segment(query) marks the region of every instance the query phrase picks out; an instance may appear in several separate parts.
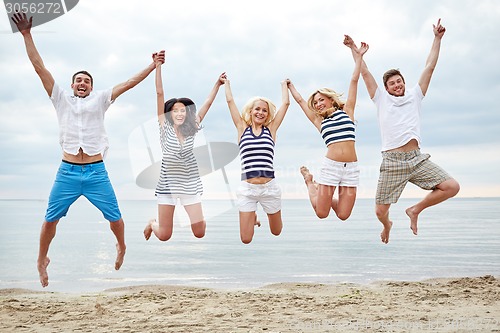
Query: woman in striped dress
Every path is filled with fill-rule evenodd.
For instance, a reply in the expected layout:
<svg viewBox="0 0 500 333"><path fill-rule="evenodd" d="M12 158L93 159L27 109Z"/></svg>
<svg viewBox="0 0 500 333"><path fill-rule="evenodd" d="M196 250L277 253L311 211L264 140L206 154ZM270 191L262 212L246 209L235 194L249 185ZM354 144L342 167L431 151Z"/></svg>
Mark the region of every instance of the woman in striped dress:
<svg viewBox="0 0 500 333"><path fill-rule="evenodd" d="M225 78L225 85L226 98L232 119L237 129L241 163L241 182L237 193L238 199L241 241L246 244L250 243L253 238L255 225L260 226L256 213L258 202L268 216L270 229L272 234L278 236L282 229L281 206L281 190L275 181L273 162L276 133L283 120L290 103L286 80L281 83L282 91L282 104L277 112L274 104L266 98L260 97L251 98L243 108L241 115L233 99L229 80Z"/></svg>
<svg viewBox="0 0 500 333"><path fill-rule="evenodd" d="M155 59L156 71L157 112L160 130L160 140L163 154L160 172L160 177L155 192L158 203L158 222L156 219L150 220L144 230L144 235L147 241L153 232L160 241L167 241L171 237L173 229L173 219L175 207L178 201L183 205L190 219L192 232L196 238L204 238L206 226L201 205L201 197L203 190L196 159L193 151L195 135L200 128L200 124L214 100L220 86L224 83L225 73L220 74L209 95L197 114L194 102L188 98L172 98L165 102L161 74L161 62Z"/></svg>
<svg viewBox="0 0 500 333"><path fill-rule="evenodd" d="M327 152L322 164L317 182L313 180L313 176L305 166L300 168L307 187L311 204L317 216L322 219L328 217L332 208L339 219L346 220L351 214L356 199L357 187L359 183L359 170L355 146L355 133L354 112L357 96L357 88L361 69L362 59L369 46L363 42L359 48L353 48L353 54L356 61L349 87L348 96L345 102L340 99L341 95L328 88L319 89L312 94L306 103L290 81L288 86L292 95L307 117L319 131L327 148ZM334 198L334 193L338 186L338 198Z"/></svg>

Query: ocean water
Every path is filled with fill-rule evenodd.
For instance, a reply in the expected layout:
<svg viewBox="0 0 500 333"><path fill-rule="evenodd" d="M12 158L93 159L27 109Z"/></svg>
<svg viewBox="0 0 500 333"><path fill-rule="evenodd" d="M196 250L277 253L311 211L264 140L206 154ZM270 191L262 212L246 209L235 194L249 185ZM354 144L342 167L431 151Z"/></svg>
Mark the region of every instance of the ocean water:
<svg viewBox="0 0 500 333"><path fill-rule="evenodd" d="M0 200L0 288L21 288L62 292L98 292L106 289L134 285L157 284L182 285L229 289L249 289L280 282L327 283L349 282L362 284L381 280L418 281L430 278L492 275L500 277L500 198L454 198L423 212L420 217L418 237L412 234L404 210L418 199L402 199L390 209L394 223L389 244L380 243L381 226L374 214L373 199L358 199L349 221L342 222L332 215L324 220L318 220L307 200L284 200L282 213L284 224L283 233L278 237L271 235L265 214L257 211L263 226L256 228L253 243L246 245L241 243L239 236L238 210L226 201L204 200L203 205L207 220L207 233L203 239L195 239L183 214L176 216L173 236L168 242L160 242L154 236L148 241L144 240L142 232L147 220L156 216L156 201L121 201L120 205L126 225L127 252L124 264L118 272L112 267L116 254L114 237L109 229L109 224L87 200L81 197L71 208L66 218L62 219L50 249L49 286L41 289L36 268L39 233L46 206L46 201Z"/></svg>

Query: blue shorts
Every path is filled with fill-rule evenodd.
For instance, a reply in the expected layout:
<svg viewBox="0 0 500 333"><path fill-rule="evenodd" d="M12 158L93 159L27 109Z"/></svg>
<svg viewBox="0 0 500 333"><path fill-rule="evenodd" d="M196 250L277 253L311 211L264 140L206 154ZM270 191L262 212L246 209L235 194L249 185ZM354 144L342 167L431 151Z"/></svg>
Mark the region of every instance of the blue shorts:
<svg viewBox="0 0 500 333"><path fill-rule="evenodd" d="M45 221L50 222L55 222L66 215L71 204L75 202L80 196L84 196L95 206L101 211L105 219L111 222L117 221L121 219L121 214L115 194L103 162L80 165L73 164L62 161L57 173L56 178L51 191L45 217Z"/></svg>

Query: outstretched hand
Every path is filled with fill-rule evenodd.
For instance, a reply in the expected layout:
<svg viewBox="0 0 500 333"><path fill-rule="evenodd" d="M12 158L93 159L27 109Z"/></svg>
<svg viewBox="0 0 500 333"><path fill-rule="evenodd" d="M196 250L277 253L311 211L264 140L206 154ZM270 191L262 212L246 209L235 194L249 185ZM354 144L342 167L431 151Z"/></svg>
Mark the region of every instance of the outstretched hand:
<svg viewBox="0 0 500 333"><path fill-rule="evenodd" d="M358 54L361 56L362 56L368 51L369 47L369 45L367 43L363 42L362 41L359 48L358 48L352 38L348 35L344 35L344 39L343 43L348 47L355 53L352 54Z"/></svg>
<svg viewBox="0 0 500 333"><path fill-rule="evenodd" d="M358 49L359 54L362 56L368 51L369 47L369 45L367 43L363 42L361 42L361 44L359 48Z"/></svg>
<svg viewBox="0 0 500 333"><path fill-rule="evenodd" d="M357 47L354 42L352 38L348 35L344 35L344 39L343 44L352 49L357 49Z"/></svg>
<svg viewBox="0 0 500 333"><path fill-rule="evenodd" d="M433 23L433 30L435 37L442 38L446 30L440 23L441 19L438 19L437 25L434 25Z"/></svg>
<svg viewBox="0 0 500 333"><path fill-rule="evenodd" d="M15 12L11 18L14 23L16 24L17 28L23 35L30 32L32 25L33 17L31 16L28 21L28 19L26 13Z"/></svg>

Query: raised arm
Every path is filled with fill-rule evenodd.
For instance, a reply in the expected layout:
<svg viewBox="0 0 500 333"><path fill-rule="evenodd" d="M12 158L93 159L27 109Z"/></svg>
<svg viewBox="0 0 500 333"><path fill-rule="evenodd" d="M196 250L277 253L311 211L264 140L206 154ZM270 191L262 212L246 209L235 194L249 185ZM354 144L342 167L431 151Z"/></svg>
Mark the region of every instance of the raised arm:
<svg viewBox="0 0 500 333"><path fill-rule="evenodd" d="M354 121L354 111L356 103L357 97L358 84L361 68L361 64L363 59L363 55L367 52L369 48L368 44L361 42L361 46L358 48L351 48L355 60L355 64L349 87L348 93L348 97L344 107L344 111L348 114L350 118Z"/></svg>
<svg viewBox="0 0 500 333"><path fill-rule="evenodd" d="M226 78L226 75L224 71L218 78L213 87L210 93L205 101L199 110L198 114L197 115L197 120L199 124L201 123L212 104L215 99L216 96L221 85L223 85Z"/></svg>
<svg viewBox="0 0 500 333"><path fill-rule="evenodd" d="M235 125L237 129L238 133L238 138L240 137L246 127L246 124L242 118L240 113L234 101L234 99L232 93L229 79L226 77L224 80L226 100L228 105L233 122Z"/></svg>
<svg viewBox="0 0 500 333"><path fill-rule="evenodd" d="M370 71L369 71L364 59L361 59L361 74L365 83L368 92L371 99L373 99L376 91L378 87L376 81ZM356 61L355 54L357 47L351 37L345 34L344 43L345 45L350 48L353 55L354 60Z"/></svg>
<svg viewBox="0 0 500 333"><path fill-rule="evenodd" d="M287 82L288 88L294 99L299 105L305 114L308 119L312 122L315 127L319 130L321 125L322 118L317 114L314 111L310 110L307 101L303 99L303 98L300 94L296 89L294 85L290 79L287 79Z"/></svg>
<svg viewBox="0 0 500 333"><path fill-rule="evenodd" d="M40 78L45 89L50 98L55 82L51 73L47 70L39 53L36 48L31 34L31 30L33 17L30 17L28 21L26 13L22 13L16 12L11 18L16 25L19 31L22 35L24 39L26 50L28 57L32 64L36 72Z"/></svg>
<svg viewBox="0 0 500 333"><path fill-rule="evenodd" d="M111 100L113 101L125 92L134 87L146 78L156 67L156 65L154 61L144 69L126 81L117 85L113 87L112 92ZM162 51L157 54L158 57L158 61L164 62L164 51Z"/></svg>
<svg viewBox="0 0 500 333"><path fill-rule="evenodd" d="M289 94L288 89L288 80L285 80L281 82L282 99L282 103L280 107L277 111L274 118L268 126L270 130L274 137L285 116L290 104Z"/></svg>
<svg viewBox="0 0 500 333"><path fill-rule="evenodd" d="M156 70L155 75L155 82L157 101L157 115L161 123L165 116L164 109L165 98L164 97L164 91L163 89L161 67L164 61L164 51L161 51L158 53L153 54L153 62L155 65ZM163 62L159 55L160 53L163 55Z"/></svg>
<svg viewBox="0 0 500 333"><path fill-rule="evenodd" d="M446 30L440 23L440 18L436 24L438 25L433 25L434 40L423 71L419 80L419 85L421 89L423 94L425 95L428 89L432 75L437 63L440 51L441 40Z"/></svg>

